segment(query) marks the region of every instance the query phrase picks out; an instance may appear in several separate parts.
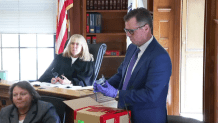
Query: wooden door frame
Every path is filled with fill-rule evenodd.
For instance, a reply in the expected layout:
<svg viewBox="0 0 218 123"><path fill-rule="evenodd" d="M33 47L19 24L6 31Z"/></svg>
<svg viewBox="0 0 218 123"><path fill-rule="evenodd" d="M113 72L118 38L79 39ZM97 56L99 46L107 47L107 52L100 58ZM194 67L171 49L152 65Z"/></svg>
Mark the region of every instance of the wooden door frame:
<svg viewBox="0 0 218 123"><path fill-rule="evenodd" d="M173 112L172 116L173 115L179 115L180 113L180 67L181 45L181 32L182 34L181 27L181 12L182 0L175 0L174 3L174 9L175 7L174 16L175 14L174 22L174 26L173 49L173 58L174 64L172 70L173 76L172 83L171 83L173 88L172 89L173 104L173 108L171 112Z"/></svg>
<svg viewBox="0 0 218 123"><path fill-rule="evenodd" d="M218 28L218 4L218 0L205 0L205 23L204 52L204 65L203 94L203 118L206 123L217 123L218 121L218 72L218 42Z"/></svg>
<svg viewBox="0 0 218 123"><path fill-rule="evenodd" d="M82 21L83 23L82 18L82 9L81 11L82 7L81 9L82 1L80 0L74 0L73 5L74 6L70 9L68 11L70 23L70 35L69 37L74 34L82 34Z"/></svg>

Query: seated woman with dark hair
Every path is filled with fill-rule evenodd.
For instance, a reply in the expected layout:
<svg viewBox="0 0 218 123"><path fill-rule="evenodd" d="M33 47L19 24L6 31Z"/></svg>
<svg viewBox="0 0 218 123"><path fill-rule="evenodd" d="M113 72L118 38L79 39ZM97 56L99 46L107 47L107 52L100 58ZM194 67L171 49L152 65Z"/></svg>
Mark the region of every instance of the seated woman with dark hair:
<svg viewBox="0 0 218 123"><path fill-rule="evenodd" d="M58 82L62 84L70 84L82 86L91 86L94 80L94 60L93 55L89 53L89 51L87 43L85 39L82 35L78 34L73 34L70 38L67 45L62 54L57 55L51 64L44 73L38 80L38 81L45 82L50 82L54 84Z"/></svg>
<svg viewBox="0 0 218 123"><path fill-rule="evenodd" d="M58 114L57 114L54 106L50 103L39 100L40 98L40 96L36 91L30 84L30 83L25 81L21 81L12 85L9 90L10 98L12 104L1 109L0 114L0 123L60 123L60 120Z"/></svg>

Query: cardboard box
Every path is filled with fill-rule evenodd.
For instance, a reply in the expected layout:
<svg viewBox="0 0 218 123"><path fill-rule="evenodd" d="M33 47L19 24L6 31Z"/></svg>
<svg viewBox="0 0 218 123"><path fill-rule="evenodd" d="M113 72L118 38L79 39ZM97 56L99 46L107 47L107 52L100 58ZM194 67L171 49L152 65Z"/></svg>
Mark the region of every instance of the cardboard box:
<svg viewBox="0 0 218 123"><path fill-rule="evenodd" d="M64 103L74 110L74 123L127 123L131 122L129 120L128 112L129 112L130 117L131 116L131 112L130 111L127 112L126 110L118 109L116 108L106 107L97 102L93 99L90 97L84 97L86 98L82 98L70 100L64 101Z"/></svg>

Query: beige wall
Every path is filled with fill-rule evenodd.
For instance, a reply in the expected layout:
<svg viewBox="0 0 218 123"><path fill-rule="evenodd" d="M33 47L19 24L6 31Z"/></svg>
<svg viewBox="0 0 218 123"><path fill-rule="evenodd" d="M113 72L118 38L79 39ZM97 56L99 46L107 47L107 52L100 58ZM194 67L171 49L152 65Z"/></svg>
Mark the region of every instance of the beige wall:
<svg viewBox="0 0 218 123"><path fill-rule="evenodd" d="M147 8L147 0L143 0L144 7Z"/></svg>

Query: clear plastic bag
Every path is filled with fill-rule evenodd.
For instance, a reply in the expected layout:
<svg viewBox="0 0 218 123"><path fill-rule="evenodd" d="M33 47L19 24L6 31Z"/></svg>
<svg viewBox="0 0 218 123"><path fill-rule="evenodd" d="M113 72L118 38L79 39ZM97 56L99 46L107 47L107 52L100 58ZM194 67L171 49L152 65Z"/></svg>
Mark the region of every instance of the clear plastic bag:
<svg viewBox="0 0 218 123"><path fill-rule="evenodd" d="M106 80L103 74L102 77L98 80L96 80L96 83L102 85L104 85Z"/></svg>

